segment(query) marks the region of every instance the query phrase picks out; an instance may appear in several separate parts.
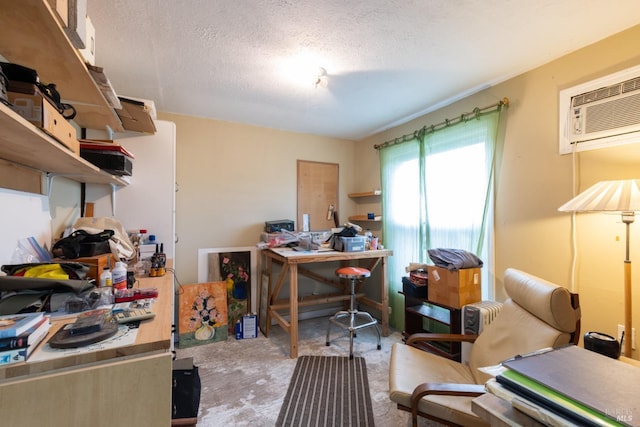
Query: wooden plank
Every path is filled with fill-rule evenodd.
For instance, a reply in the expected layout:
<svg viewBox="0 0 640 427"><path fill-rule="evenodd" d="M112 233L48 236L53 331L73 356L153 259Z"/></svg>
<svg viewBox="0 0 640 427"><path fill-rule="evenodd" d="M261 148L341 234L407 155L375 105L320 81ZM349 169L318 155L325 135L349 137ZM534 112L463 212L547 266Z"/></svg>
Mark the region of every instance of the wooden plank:
<svg viewBox="0 0 640 427"><path fill-rule="evenodd" d="M0 159L0 187L26 192L41 194L43 194L42 183L42 172L30 168L22 167L16 164Z"/></svg>
<svg viewBox="0 0 640 427"><path fill-rule="evenodd" d="M303 214L309 214L310 222L310 230L325 230L330 229L335 226L333 217L326 219L331 204L335 211L339 213L339 207L338 203L339 199L339 165L334 163L327 163L298 160L297 165L297 230L303 230Z"/></svg>

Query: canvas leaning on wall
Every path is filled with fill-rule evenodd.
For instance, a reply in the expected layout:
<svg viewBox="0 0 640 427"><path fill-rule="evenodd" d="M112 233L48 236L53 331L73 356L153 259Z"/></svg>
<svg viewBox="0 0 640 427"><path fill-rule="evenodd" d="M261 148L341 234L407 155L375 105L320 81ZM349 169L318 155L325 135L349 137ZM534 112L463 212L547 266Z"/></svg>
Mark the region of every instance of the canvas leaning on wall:
<svg viewBox="0 0 640 427"><path fill-rule="evenodd" d="M225 281L227 289L228 335L234 336L235 331L235 323L248 313L257 311L257 290L256 286L257 256L256 247L232 247L230 248L206 248L198 250L198 282L204 282Z"/></svg>
<svg viewBox="0 0 640 427"><path fill-rule="evenodd" d="M227 284L223 281L212 282L184 285L179 296L179 319L178 328L179 340L178 347L183 348L227 340L228 334Z"/></svg>

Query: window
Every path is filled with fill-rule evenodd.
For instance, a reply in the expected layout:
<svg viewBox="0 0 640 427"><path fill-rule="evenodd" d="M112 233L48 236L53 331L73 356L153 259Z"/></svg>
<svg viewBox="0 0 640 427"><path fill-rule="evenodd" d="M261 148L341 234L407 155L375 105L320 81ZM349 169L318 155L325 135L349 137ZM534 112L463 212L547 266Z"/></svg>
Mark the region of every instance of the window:
<svg viewBox="0 0 640 427"><path fill-rule="evenodd" d="M402 289L401 277L407 275L405 269L411 262L428 263L427 249L432 248L454 248L467 250L476 254L484 261L483 276L483 299L492 297L492 288L487 279L487 271L492 263L490 247L492 231L493 177L495 142L499 115L497 111L429 133L422 131L401 143L380 147L380 155L383 195L384 227L383 243L395 253L389 260L390 302L392 306L392 324L397 327L404 322L403 297L397 293Z"/></svg>

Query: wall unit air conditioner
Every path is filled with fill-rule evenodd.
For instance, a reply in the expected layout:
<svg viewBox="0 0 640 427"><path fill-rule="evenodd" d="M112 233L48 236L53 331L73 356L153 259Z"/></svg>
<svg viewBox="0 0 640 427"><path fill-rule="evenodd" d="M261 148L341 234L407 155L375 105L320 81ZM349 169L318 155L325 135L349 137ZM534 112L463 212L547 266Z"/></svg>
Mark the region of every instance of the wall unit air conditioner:
<svg viewBox="0 0 640 427"><path fill-rule="evenodd" d="M559 96L559 154L568 154L574 151L583 151L606 147L631 143L640 142L640 65L595 80L560 91Z"/></svg>

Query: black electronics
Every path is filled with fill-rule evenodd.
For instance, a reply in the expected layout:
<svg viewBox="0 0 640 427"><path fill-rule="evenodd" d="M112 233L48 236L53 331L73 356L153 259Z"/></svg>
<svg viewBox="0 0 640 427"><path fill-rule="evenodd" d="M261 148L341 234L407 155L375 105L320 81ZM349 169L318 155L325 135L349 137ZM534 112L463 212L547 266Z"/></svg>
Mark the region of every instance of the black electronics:
<svg viewBox="0 0 640 427"><path fill-rule="evenodd" d="M618 359L621 351L620 344L615 338L606 334L598 332L589 332L584 335L584 348L615 359Z"/></svg>
<svg viewBox="0 0 640 427"><path fill-rule="evenodd" d="M109 150L93 150L81 148L80 153L81 157L98 167L114 175L123 176L123 175L132 176L132 159L122 153Z"/></svg>
<svg viewBox="0 0 640 427"><path fill-rule="evenodd" d="M265 221L265 232L270 233L278 232L282 230L290 231L294 231L294 221L290 220L277 220L273 221Z"/></svg>
<svg viewBox="0 0 640 427"><path fill-rule="evenodd" d="M407 295L418 298L422 298L426 299L428 296L428 289L427 285L417 285L410 280L410 278L405 276L406 277L402 277L403 292Z"/></svg>

